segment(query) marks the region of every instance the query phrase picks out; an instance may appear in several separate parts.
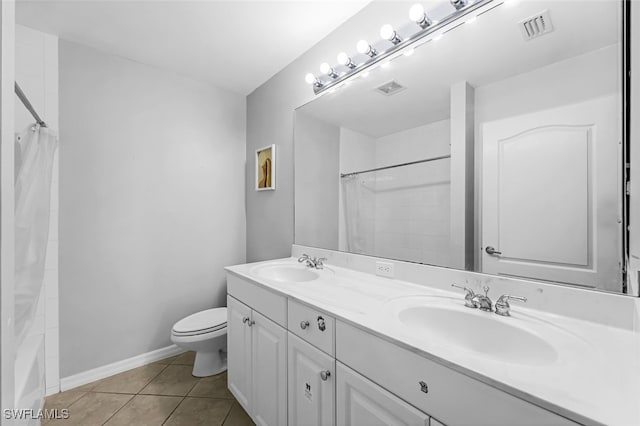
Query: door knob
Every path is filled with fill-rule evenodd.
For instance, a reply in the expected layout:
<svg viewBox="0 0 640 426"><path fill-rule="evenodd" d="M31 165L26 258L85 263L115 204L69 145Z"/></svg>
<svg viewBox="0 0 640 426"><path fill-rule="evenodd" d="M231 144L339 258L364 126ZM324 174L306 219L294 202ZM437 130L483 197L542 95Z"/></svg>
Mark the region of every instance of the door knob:
<svg viewBox="0 0 640 426"><path fill-rule="evenodd" d="M330 371L326 370L324 370L320 372L321 379L326 382L331 375Z"/></svg>
<svg viewBox="0 0 640 426"><path fill-rule="evenodd" d="M502 253L491 246L487 246L485 249L486 253L490 255L501 255Z"/></svg>

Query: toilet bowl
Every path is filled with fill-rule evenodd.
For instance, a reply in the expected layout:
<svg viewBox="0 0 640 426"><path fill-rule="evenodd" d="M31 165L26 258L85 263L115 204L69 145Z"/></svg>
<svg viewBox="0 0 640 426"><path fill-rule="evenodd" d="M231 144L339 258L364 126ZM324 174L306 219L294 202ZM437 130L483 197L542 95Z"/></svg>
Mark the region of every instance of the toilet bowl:
<svg viewBox="0 0 640 426"><path fill-rule="evenodd" d="M171 341L178 346L186 350L195 351L196 355L192 375L198 377L205 377L221 373L226 370L227 342L226 336L227 330L227 307L222 307L201 311L186 317L174 324L171 333Z"/></svg>

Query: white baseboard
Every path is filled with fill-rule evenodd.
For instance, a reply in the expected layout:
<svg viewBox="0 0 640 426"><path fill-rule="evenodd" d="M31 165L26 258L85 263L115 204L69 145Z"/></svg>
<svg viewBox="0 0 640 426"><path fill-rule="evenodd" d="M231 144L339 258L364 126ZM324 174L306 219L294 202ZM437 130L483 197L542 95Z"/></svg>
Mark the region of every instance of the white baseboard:
<svg viewBox="0 0 640 426"><path fill-rule="evenodd" d="M142 354L123 360L100 367L67 377L61 378L60 383L60 387L61 391L65 391L71 389L135 368L172 356L185 352L185 350L175 345L172 345Z"/></svg>

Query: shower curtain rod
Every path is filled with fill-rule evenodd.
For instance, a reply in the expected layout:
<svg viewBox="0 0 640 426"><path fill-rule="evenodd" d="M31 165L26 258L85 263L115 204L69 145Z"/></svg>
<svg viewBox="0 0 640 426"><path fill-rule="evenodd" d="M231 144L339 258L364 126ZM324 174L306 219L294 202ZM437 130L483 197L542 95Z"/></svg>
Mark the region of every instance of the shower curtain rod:
<svg viewBox="0 0 640 426"><path fill-rule="evenodd" d="M23 104L31 114L38 124L42 127L47 127L47 124L41 119L28 99L25 94L20 87L16 81L15 83L15 92L16 94Z"/></svg>
<svg viewBox="0 0 640 426"><path fill-rule="evenodd" d="M360 171L340 174L341 178L358 175L363 173L367 173L400 167L422 163L444 159L452 157L449 155L445 155L443 156L433 157L431 158L420 160L404 163L371 169Z"/></svg>

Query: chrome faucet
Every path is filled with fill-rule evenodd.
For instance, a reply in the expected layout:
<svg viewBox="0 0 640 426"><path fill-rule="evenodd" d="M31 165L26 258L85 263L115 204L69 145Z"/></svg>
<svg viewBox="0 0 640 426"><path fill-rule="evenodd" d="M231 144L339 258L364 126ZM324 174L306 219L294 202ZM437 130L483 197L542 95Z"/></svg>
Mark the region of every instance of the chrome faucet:
<svg viewBox="0 0 640 426"><path fill-rule="evenodd" d="M311 268L318 269L323 269L324 263L327 259L325 258L320 258L312 257L306 254L303 254L298 260L299 263L306 262L306 266Z"/></svg>
<svg viewBox="0 0 640 426"><path fill-rule="evenodd" d="M509 300L516 300L524 302L528 301L526 297L515 296L507 295L509 294L504 294L496 301L495 306L495 313L502 316L510 316L510 307Z"/></svg>
<svg viewBox="0 0 640 426"><path fill-rule="evenodd" d="M452 287L458 288L466 291L467 292L465 296L465 306L469 308L477 308L473 300L476 296L473 290L466 287L457 285L455 284L451 284Z"/></svg>
<svg viewBox="0 0 640 426"><path fill-rule="evenodd" d="M490 288L487 286L483 286L483 288L485 295L476 294L472 300L476 307L483 311L491 312L493 309L493 304L491 300L488 296L488 292Z"/></svg>

